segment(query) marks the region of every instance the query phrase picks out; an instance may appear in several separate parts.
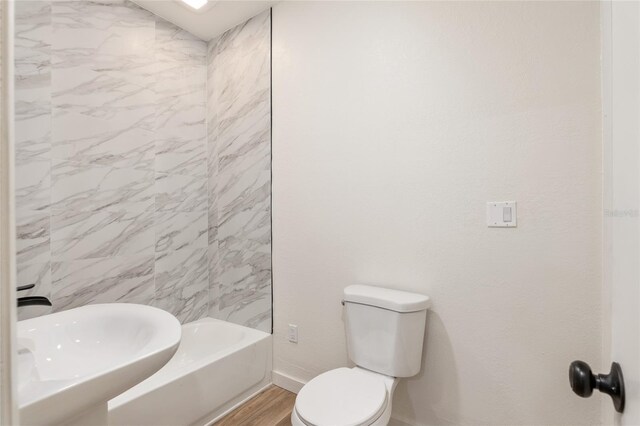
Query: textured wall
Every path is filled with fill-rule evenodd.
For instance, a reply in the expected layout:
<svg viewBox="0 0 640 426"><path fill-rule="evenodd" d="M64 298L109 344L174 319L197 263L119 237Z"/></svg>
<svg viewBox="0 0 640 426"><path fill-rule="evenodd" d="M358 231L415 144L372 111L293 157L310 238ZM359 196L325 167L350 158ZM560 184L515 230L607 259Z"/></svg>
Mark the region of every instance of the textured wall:
<svg viewBox="0 0 640 426"><path fill-rule="evenodd" d="M582 2L479 2L281 2L273 7L273 84L274 370L306 380L325 370L348 364L341 301L344 286L364 282L422 292L432 297L434 307L429 314L422 373L399 383L394 400L394 414L418 425L568 425L598 423L598 400L576 398L568 386L567 367L574 358L601 364L601 272L602 194L599 3ZM511 229L486 228L485 201L518 200L518 228ZM299 344L286 341L288 323L298 324Z"/></svg>
<svg viewBox="0 0 640 426"><path fill-rule="evenodd" d="M158 305L186 322L208 314L206 125L205 120L206 84L206 44L129 2L116 0L103 2L17 1L16 56L17 83L16 102L18 275L20 284L39 283L31 293L50 296L56 310L99 302L133 302Z"/></svg>
<svg viewBox="0 0 640 426"><path fill-rule="evenodd" d="M208 109L209 209L209 240L211 300L209 309L211 316L271 332L271 172L270 37L270 11L266 11L211 41L208 46Z"/></svg>
<svg viewBox="0 0 640 426"><path fill-rule="evenodd" d="M640 2L604 2L602 9L603 66L604 146L603 154L604 176L604 280L603 305L610 315L605 326L604 364L601 369L608 372L611 361L618 362L623 370L626 402L623 414L614 413L610 398L601 398L604 404L602 422L607 425L640 426L640 285L640 200L640 64Z"/></svg>

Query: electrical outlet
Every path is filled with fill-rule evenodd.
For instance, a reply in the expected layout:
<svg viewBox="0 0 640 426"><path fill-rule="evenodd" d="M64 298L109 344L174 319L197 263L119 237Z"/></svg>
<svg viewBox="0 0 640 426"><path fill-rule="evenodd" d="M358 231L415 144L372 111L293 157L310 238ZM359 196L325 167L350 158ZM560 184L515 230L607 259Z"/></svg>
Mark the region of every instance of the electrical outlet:
<svg viewBox="0 0 640 426"><path fill-rule="evenodd" d="M298 326L293 324L289 324L288 333L288 338L289 342L296 343L298 343Z"/></svg>

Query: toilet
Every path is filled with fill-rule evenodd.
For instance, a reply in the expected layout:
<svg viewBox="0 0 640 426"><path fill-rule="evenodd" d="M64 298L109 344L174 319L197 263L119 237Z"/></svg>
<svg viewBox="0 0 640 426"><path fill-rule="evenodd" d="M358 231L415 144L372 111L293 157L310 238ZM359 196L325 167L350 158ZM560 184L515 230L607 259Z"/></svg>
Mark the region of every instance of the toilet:
<svg viewBox="0 0 640 426"><path fill-rule="evenodd" d="M386 426L391 416L393 394L399 379L416 375L420 370L427 310L431 300L426 296L409 292L364 285L352 285L344 288L344 298L348 355L356 366L352 368L338 368L319 375L307 383L297 395L291 418L292 426Z"/></svg>

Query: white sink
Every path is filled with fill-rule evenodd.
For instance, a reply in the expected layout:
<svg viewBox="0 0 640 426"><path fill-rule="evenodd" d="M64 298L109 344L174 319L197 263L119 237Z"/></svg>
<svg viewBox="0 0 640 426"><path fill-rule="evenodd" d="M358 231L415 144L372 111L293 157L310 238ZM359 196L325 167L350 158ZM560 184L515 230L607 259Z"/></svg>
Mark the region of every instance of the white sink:
<svg viewBox="0 0 640 426"><path fill-rule="evenodd" d="M18 322L17 330L18 346L18 401L20 412L20 423L24 425L87 424L106 424L107 401L149 377L167 363L176 351L181 339L181 326L176 318L163 310L143 305L127 304L102 304L86 306Z"/></svg>

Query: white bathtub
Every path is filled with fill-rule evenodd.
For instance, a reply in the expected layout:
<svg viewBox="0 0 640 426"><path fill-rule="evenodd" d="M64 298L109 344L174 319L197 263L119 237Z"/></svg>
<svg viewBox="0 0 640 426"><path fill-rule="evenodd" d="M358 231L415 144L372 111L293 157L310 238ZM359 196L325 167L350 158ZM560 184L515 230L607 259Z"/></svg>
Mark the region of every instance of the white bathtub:
<svg viewBox="0 0 640 426"><path fill-rule="evenodd" d="M109 424L121 426L158 426L163 425L180 426L209 424L271 383L271 335L257 330L210 318L205 318L182 326L182 341L174 357L160 370L152 376L109 402Z"/></svg>

